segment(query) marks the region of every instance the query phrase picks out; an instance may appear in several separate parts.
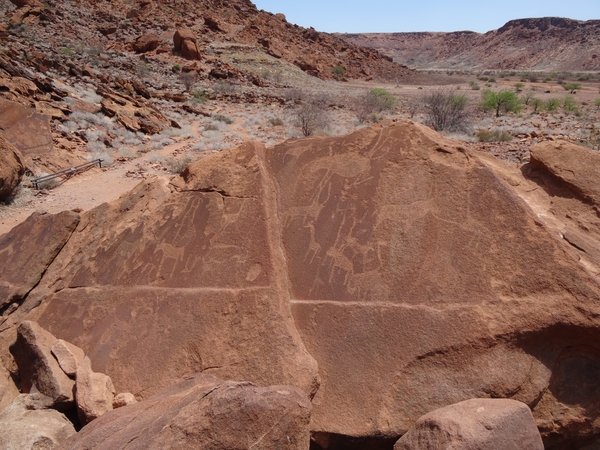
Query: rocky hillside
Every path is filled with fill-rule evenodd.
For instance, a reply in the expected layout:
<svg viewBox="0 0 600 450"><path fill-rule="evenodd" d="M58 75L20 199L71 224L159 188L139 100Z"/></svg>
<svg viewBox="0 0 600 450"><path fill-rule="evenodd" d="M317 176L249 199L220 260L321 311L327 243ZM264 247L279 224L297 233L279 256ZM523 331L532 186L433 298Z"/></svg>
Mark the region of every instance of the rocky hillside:
<svg viewBox="0 0 600 450"><path fill-rule="evenodd" d="M6 1L0 7L0 12L5 14L4 38L8 37L8 48L21 54L26 59L34 59L38 67L51 68L64 64L64 56L77 56L82 53L98 55L109 49L116 51L134 51L145 54L147 58L155 58L159 55L166 56L171 53L174 33L178 29L186 29L194 42L195 54L189 56L208 64L204 68L207 74L216 68L214 75L223 78L232 76L231 72L215 66L216 62L210 55L214 51L209 47L215 43L240 44L255 47L276 58L290 62L310 74L322 78L333 78L332 68L339 65L345 68L345 76L352 78L375 78L396 80L410 75L411 71L374 50L351 44L335 36L290 24L283 15L260 11L248 0L225 1L219 0L190 1L144 0L133 2L118 0L111 2L109 9L103 2L70 0L63 2L49 0L42 5L36 0L14 0L21 8L17 9Z"/></svg>
<svg viewBox="0 0 600 450"><path fill-rule="evenodd" d="M346 34L341 36L349 42L374 48L393 58L396 62L420 69L432 68L443 69L449 68L464 69L480 68L487 69L526 69L550 71L564 70L571 71L600 71L600 20L580 21L563 18L547 17L543 18L512 20L499 29L482 34L469 31L463 31L448 33L392 33Z"/></svg>

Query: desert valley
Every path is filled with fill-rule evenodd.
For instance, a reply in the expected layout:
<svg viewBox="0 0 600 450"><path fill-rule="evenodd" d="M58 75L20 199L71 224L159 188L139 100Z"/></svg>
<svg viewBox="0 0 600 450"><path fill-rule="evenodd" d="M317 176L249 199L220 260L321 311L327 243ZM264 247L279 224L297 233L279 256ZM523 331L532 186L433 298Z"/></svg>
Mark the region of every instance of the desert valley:
<svg viewBox="0 0 600 450"><path fill-rule="evenodd" d="M289 23L284 15L257 9L249 0L46 0L0 0L0 449L301 449L305 450L500 449L600 449L600 20L580 21L563 18L516 19L490 32L329 34Z"/></svg>

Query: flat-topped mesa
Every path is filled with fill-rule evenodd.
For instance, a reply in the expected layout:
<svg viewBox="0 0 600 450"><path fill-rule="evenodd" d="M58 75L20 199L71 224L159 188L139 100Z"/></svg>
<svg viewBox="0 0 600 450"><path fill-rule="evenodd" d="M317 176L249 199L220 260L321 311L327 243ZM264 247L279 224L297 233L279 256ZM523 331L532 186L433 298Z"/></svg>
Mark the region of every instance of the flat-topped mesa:
<svg viewBox="0 0 600 450"><path fill-rule="evenodd" d="M599 393L593 387L600 373L600 289L597 278L577 255L578 251L534 213L517 187L530 182L517 170L507 183L496 163L423 126L405 120L389 121L344 136L295 139L268 149L252 142L208 157L192 165L169 184L150 180L115 202L82 214L79 224L34 289L10 316L12 323L33 316L54 335L81 347L94 362L95 369L110 376L118 392L131 392L142 399L191 374L202 372L233 380L249 380L260 385L285 384L298 386L313 397L312 431L325 440L326 435L397 439L427 412L474 397L500 397L521 401L531 408L546 446L576 446L600 437ZM573 197L569 217L577 217L577 210L591 206ZM28 238L16 228L11 236L15 242ZM596 226L589 225L589 237L597 240Z"/></svg>

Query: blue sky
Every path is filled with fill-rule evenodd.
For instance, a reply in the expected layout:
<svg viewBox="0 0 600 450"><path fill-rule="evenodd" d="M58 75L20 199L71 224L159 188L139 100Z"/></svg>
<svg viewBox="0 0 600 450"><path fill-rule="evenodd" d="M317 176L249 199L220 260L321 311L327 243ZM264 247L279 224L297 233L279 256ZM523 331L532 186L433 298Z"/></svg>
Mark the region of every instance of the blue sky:
<svg viewBox="0 0 600 450"><path fill-rule="evenodd" d="M480 0L476 1L464 0L452 1L434 0L301 0L252 0L258 8L274 13L284 13L288 21L306 27L312 26L319 31L334 32L389 32L428 31L458 31L467 30L484 32L499 28L509 20L521 18L555 16L581 20L600 19L600 0Z"/></svg>

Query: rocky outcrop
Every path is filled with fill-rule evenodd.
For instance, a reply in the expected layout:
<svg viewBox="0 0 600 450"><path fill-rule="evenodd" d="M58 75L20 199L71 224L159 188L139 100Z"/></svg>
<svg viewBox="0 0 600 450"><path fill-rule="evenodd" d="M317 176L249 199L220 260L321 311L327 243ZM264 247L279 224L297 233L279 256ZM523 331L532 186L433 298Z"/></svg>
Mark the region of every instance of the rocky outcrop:
<svg viewBox="0 0 600 450"><path fill-rule="evenodd" d="M4 200L10 196L19 184L24 173L25 169L21 157L20 152L13 146L0 134L0 201Z"/></svg>
<svg viewBox="0 0 600 450"><path fill-rule="evenodd" d="M63 371L51 353L52 346L58 340L53 335L40 327L37 323L30 321L23 321L17 329L17 339L11 350L19 369L22 392L27 393L36 390L52 399L53 403L57 409L67 410L74 404L74 382Z"/></svg>
<svg viewBox="0 0 600 450"><path fill-rule="evenodd" d="M176 31L173 38L175 51L179 53L186 58L194 60L201 60L201 55L196 38L195 33L191 30L186 28L176 29Z"/></svg>
<svg viewBox="0 0 600 450"><path fill-rule="evenodd" d="M273 450L281 448L303 450L308 449L310 437L309 428L311 405L305 394L297 388L289 386L258 387L248 383L223 382L214 376L199 374L173 386L142 402L109 412L85 427L80 433L67 441L62 448L70 450L92 449L96 450L107 449L114 450L135 448L140 449L167 449L205 448L226 450L231 449L251 449Z"/></svg>
<svg viewBox="0 0 600 450"><path fill-rule="evenodd" d="M116 393L111 379L107 375L100 373L96 373L92 371L91 362L88 357L84 357L82 362L77 369L76 376L76 394L77 408L79 419L82 424L86 424L113 409L113 403Z"/></svg>
<svg viewBox="0 0 600 450"><path fill-rule="evenodd" d="M61 413L53 409L49 409L49 405L53 400L45 398L39 394L22 394L11 404L0 413L0 448L14 450L43 450L57 448L68 438L76 433L75 429L70 421Z"/></svg>
<svg viewBox="0 0 600 450"><path fill-rule="evenodd" d="M544 450L543 443L530 409L525 404L513 400L501 399L471 399L433 411L418 419L413 428L400 439L394 446L394 450L450 449L507 450L519 450L523 449L538 450Z"/></svg>
<svg viewBox="0 0 600 450"><path fill-rule="evenodd" d="M342 137L318 137L292 141L267 149L253 142L212 155L190 166L167 185L159 181L143 183L125 197L83 214L77 229L46 270L42 279L12 315L14 321L35 316L50 332L82 348L94 363L94 369L110 376L118 392L132 392L140 401L182 378L201 372L233 380L248 380L260 385L286 384L299 386L313 398L312 430L319 435L396 439L407 432L417 419L430 411L474 397L510 398L529 405L548 448L578 447L600 436L600 397L594 385L600 363L600 290L598 276L541 211L539 205L559 201L521 172L501 173L498 165L425 127L406 121L382 123ZM592 206L571 194L569 215L587 226L589 239L597 239ZM530 201L533 195L548 195L542 200ZM15 233L14 243L28 238Z"/></svg>

